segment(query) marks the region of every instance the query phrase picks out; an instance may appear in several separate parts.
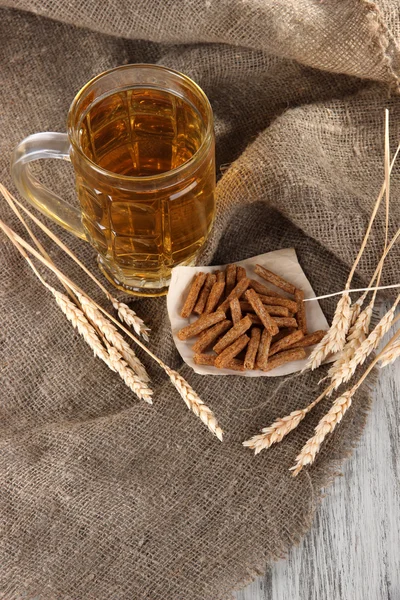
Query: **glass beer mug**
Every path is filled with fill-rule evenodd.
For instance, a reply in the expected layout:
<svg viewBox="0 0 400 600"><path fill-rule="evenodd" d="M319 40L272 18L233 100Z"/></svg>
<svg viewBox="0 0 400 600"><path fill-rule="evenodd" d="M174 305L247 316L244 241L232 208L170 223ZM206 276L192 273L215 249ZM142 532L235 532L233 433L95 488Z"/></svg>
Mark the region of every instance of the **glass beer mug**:
<svg viewBox="0 0 400 600"><path fill-rule="evenodd" d="M80 238L89 242L97 250L99 267L108 280L119 289L132 294L156 296L167 292L172 266L193 264L211 229L215 212L215 146L212 109L204 92L187 76L161 66L142 64L134 64L116 68L97 76L84 86L72 102L68 117L68 133L40 133L29 136L16 147L12 161L12 176L21 195L46 215ZM75 172L79 208L70 205L41 184L31 173L29 163L44 158L60 158L71 162Z"/></svg>

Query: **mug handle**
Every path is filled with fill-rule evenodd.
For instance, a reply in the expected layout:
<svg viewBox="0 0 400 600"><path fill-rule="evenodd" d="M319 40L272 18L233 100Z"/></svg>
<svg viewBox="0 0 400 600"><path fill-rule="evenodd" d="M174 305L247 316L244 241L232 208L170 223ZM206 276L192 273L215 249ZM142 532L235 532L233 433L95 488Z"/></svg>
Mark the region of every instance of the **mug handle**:
<svg viewBox="0 0 400 600"><path fill-rule="evenodd" d="M20 194L37 209L67 230L79 238L87 241L87 237L81 221L81 213L79 209L69 204L38 181L32 173L28 163L41 159L52 158L70 161L70 144L67 134L54 132L44 132L31 135L20 142L14 151L11 162L11 173L15 184Z"/></svg>

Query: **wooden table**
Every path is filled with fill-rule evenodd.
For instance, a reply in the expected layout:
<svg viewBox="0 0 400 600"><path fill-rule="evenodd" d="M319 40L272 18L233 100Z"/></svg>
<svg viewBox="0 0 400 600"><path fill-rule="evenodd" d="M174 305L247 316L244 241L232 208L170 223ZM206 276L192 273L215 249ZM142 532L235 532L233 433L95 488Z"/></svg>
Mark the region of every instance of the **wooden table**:
<svg viewBox="0 0 400 600"><path fill-rule="evenodd" d="M259 579L235 596L237 600L400 600L400 358L397 363L385 368L382 372L374 394L374 402L365 431L356 451L343 467L343 473L327 491L327 495L318 511L312 528L299 547L292 549L287 560L279 562L269 567L264 577Z"/></svg>

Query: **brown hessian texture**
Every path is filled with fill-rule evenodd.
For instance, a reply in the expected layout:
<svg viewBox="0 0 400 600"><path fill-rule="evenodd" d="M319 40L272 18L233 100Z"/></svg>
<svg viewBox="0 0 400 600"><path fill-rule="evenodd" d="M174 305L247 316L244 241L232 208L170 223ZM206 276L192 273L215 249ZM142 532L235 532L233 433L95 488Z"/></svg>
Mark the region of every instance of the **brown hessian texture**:
<svg viewBox="0 0 400 600"><path fill-rule="evenodd" d="M362 433L370 400L367 386L360 387L346 418L323 447L314 466L294 479L288 468L332 402L326 398L285 440L256 456L241 444L276 419L305 406L319 395L318 382L327 369L282 378L205 377L194 374L180 359L173 342L164 298L133 301L132 305L151 328L150 348L186 378L217 417L226 435L221 444L186 407L164 372L138 350L154 384L153 406L137 401L131 391L86 346L4 235L0 235L0 301L2 321L0 332L0 598L4 600L226 600L298 541L310 525L323 487L328 484ZM226 264L275 249L292 247L318 295L342 289L384 178L384 108L390 108L392 153L400 140L399 57L400 17L396 0L289 0L280 3L275 0L102 0L6 0L0 10L0 180L15 193L9 174L10 151L23 137L38 131L65 131L68 108L76 92L93 76L117 65L139 62L159 63L188 74L204 89L214 107L218 166L217 215L213 234L200 260L204 264ZM38 176L71 203L76 202L71 166L64 162L50 161L35 166ZM378 218L354 283L367 282L384 246L384 212ZM56 263L99 302L103 300L87 277L38 231ZM91 269L96 270L95 253L87 244L51 225ZM395 247L385 267L383 283L398 282L400 252ZM0 215L22 235L26 234L5 202L0 202ZM391 235L400 221L400 203L392 201ZM395 200L400 192L399 166L393 170L391 194ZM335 301L323 301L322 308L330 320Z"/></svg>

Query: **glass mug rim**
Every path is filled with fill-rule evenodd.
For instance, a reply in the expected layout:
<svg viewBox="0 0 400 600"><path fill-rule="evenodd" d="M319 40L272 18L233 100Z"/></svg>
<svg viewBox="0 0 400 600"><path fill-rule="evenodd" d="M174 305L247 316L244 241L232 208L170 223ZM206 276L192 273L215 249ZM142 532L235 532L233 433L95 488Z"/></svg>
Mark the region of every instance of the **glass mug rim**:
<svg viewBox="0 0 400 600"><path fill-rule="evenodd" d="M165 66L148 63L132 63L107 70L90 79L78 92L71 103L67 119L67 130L69 140L73 149L90 168L100 175L108 179L113 178L122 182L129 183L145 184L154 182L163 187L168 180L184 175L185 171L192 169L206 155L213 138L214 131L213 124L213 111L208 98L202 88L188 76L178 71ZM79 123L74 122L79 113L79 102L98 81L120 71L147 69L167 72L178 80L183 81L194 92L205 108L207 120L204 137L195 153L186 161L177 167L161 173L149 176L140 176L122 175L101 167L89 158L81 149L77 136L79 129ZM148 83L142 84L142 88L151 88ZM154 89L164 89L155 84ZM116 87L116 94L120 88ZM171 91L165 88L165 92Z"/></svg>

